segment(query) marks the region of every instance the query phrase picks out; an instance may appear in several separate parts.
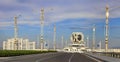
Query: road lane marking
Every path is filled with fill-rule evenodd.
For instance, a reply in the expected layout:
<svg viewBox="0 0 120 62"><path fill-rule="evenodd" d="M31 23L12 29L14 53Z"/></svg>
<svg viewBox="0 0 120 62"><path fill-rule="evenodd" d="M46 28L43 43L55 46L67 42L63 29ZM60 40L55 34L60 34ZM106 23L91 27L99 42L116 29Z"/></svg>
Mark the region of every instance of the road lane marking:
<svg viewBox="0 0 120 62"><path fill-rule="evenodd" d="M74 55L73 53L69 59L69 62L71 62L72 59Z"/></svg>
<svg viewBox="0 0 120 62"><path fill-rule="evenodd" d="M90 56L85 54L85 56L86 56L98 62L103 62Z"/></svg>
<svg viewBox="0 0 120 62"><path fill-rule="evenodd" d="M0 57L0 59L8 59L12 57L10 57Z"/></svg>
<svg viewBox="0 0 120 62"><path fill-rule="evenodd" d="M57 56L61 55L63 54L60 54L50 57L45 58L34 61L37 62L43 61L48 59L53 58Z"/></svg>

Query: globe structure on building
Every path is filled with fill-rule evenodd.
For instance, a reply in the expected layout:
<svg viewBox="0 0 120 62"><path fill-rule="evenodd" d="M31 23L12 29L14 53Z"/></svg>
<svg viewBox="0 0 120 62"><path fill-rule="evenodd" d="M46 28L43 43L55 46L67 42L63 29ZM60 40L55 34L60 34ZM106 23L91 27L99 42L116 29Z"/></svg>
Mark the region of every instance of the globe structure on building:
<svg viewBox="0 0 120 62"><path fill-rule="evenodd" d="M73 44L83 44L84 42L83 43L84 36L82 32L73 32L71 36L71 40Z"/></svg>

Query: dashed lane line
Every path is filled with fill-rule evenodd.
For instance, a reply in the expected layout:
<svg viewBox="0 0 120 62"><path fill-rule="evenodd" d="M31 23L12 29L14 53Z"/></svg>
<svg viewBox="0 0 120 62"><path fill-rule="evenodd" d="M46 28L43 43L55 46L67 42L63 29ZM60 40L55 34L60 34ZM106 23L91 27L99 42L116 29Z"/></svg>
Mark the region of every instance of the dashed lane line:
<svg viewBox="0 0 120 62"><path fill-rule="evenodd" d="M73 53L69 59L69 62L71 62L72 59L74 55Z"/></svg>

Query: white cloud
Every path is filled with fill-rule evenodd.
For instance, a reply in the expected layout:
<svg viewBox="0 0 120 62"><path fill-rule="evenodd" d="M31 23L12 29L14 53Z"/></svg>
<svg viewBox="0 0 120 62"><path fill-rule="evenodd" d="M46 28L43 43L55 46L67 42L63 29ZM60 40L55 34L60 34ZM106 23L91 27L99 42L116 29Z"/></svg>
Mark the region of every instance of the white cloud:
<svg viewBox="0 0 120 62"><path fill-rule="evenodd" d="M0 27L5 27L12 26L13 22L0 22Z"/></svg>
<svg viewBox="0 0 120 62"><path fill-rule="evenodd" d="M73 3L72 0L68 2L67 0L66 3L63 3L62 1L55 3L51 3L51 1L48 5L47 2L48 1L41 1L43 0L35 2L34 0L34 2L30 1L30 2L21 3L18 1L14 0L10 1L6 0L2 0L1 4L2 3L8 3L3 5L10 5L10 7L14 7L12 6L16 7L14 8L19 7L17 8L21 10L16 10L16 9L13 11L0 11L0 13L1 17L0 18L5 18L6 18L6 24L5 24L7 27L8 20L7 22L7 18L15 16L16 15L19 13L25 16L22 17L26 18L28 18L24 20L23 18L22 21L19 21L19 24L23 24L34 25L38 24L37 25L41 22L39 20L40 14L39 12L42 5L40 4L38 4L38 2L43 3L43 2L45 3L44 8L45 6L45 21L46 25L48 24L62 21L66 19L84 18L88 19L91 18L105 18L105 13L102 12L105 12L105 3L106 5L105 1L100 1L100 0L98 1L93 0L91 2L90 0L86 1L79 1L75 0ZM120 17L120 15L119 11L113 11L115 12L111 12L115 14L110 14L110 16L111 18ZM57 2L54 0L52 0L52 2ZM113 5L115 5L119 6L119 4L115 4ZM54 10L49 10L52 8ZM32 12L32 9L36 11L34 11ZM26 20L31 20L29 21L24 21ZM109 5L111 6L114 4L112 4ZM112 3L116 3L118 2L114 2ZM97 10L94 8L98 8ZM35 14L32 13L36 12ZM5 23L5 22L4 21L3 25ZM93 1L94 1L94 5L93 2ZM101 9L103 10L98 10Z"/></svg>
<svg viewBox="0 0 120 62"><path fill-rule="evenodd" d="M23 24L28 25L38 25L39 24L40 26L40 21L36 21L32 20L34 21L18 21L18 24L25 25Z"/></svg>

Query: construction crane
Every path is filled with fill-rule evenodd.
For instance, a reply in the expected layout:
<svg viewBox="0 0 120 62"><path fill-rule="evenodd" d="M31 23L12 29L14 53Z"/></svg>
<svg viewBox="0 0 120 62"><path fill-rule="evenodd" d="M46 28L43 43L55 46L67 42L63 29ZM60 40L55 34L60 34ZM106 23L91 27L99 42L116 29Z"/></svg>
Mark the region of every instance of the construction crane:
<svg viewBox="0 0 120 62"><path fill-rule="evenodd" d="M106 20L105 33L105 51L109 50L108 49L108 21L109 13L109 9L107 5L106 7Z"/></svg>
<svg viewBox="0 0 120 62"><path fill-rule="evenodd" d="M108 5L107 4L105 9L106 11L106 19L105 32L105 51L107 52L108 51L108 47L109 35L108 36L109 28L109 12L114 10L118 8L120 8L120 7L116 7L111 9L110 10Z"/></svg>
<svg viewBox="0 0 120 62"><path fill-rule="evenodd" d="M44 48L44 13L45 11L43 7L40 11L41 16L40 17L40 24L41 28L40 37L40 49L43 50ZM53 10L52 8L51 10Z"/></svg>
<svg viewBox="0 0 120 62"><path fill-rule="evenodd" d="M14 50L18 50L19 49L18 38L18 30L17 23L17 19L22 15L17 15L19 16L15 16L14 19Z"/></svg>
<svg viewBox="0 0 120 62"><path fill-rule="evenodd" d="M42 8L40 12L41 13L40 20L41 31L40 35L41 33L40 40L40 47L42 51L44 48L44 40L43 36L44 34L43 30L44 26L44 8Z"/></svg>
<svg viewBox="0 0 120 62"><path fill-rule="evenodd" d="M14 19L14 50L18 50L18 40L17 36L18 34L17 21L17 16L15 16Z"/></svg>
<svg viewBox="0 0 120 62"><path fill-rule="evenodd" d="M109 41L109 14L110 12L119 8L120 8L120 6L114 7L109 7L108 5L109 1L107 1L107 4L105 8L105 14L106 18L105 23L105 51L107 52L109 48L108 46L109 44L108 45ZM120 2L119 0L115 0L115 1L109 3L113 4L113 2ZM98 10L100 10L99 7Z"/></svg>

